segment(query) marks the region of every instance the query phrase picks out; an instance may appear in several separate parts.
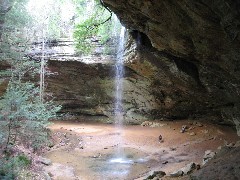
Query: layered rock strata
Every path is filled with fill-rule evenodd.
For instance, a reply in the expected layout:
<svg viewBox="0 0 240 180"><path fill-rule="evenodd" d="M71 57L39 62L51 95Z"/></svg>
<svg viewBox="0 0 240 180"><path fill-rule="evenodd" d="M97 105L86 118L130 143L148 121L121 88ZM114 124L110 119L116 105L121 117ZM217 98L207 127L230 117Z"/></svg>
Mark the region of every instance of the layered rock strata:
<svg viewBox="0 0 240 180"><path fill-rule="evenodd" d="M206 117L212 117L217 123L231 124L235 124L240 136L240 127L239 114L238 110L240 106L239 85L240 87L240 60L240 37L239 33L240 29L240 1L224 0L215 0L211 1L203 0L186 0L182 1L156 0L102 0L106 5L117 14L123 25L132 30L135 35L136 40L141 45L138 51L142 53L142 61L135 61L140 66L147 62L153 64L158 73L154 74L155 80L153 89L156 97L172 105L169 109L171 115L175 116L173 112L179 112L180 116L190 116L196 114L200 114ZM164 108L159 109L161 112ZM131 65L132 68L136 68Z"/></svg>

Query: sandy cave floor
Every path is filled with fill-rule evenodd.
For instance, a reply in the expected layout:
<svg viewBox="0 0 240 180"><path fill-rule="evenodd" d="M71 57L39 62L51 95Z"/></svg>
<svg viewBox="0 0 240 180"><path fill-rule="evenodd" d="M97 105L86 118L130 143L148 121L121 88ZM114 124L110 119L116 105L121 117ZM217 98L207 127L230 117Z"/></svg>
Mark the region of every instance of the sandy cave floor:
<svg viewBox="0 0 240 180"><path fill-rule="evenodd" d="M158 121L162 127L143 127L139 125L124 126L121 128L113 124L106 124L82 122L56 121L49 127L53 133L56 143L44 156L52 160L52 165L45 167L45 171L47 171L53 179L58 180L95 180L128 179L126 180L136 179L140 180L149 175L155 170L159 170L164 171L168 174L183 167L190 162L201 164L205 150L211 150L215 151L219 146L239 140L239 138L234 130L229 127L209 124L201 122L202 126L195 125L186 120L182 121ZM186 125L192 130L182 133L180 132L182 125ZM159 135L163 136L163 142L159 142ZM195 135L191 135L193 131Z"/></svg>

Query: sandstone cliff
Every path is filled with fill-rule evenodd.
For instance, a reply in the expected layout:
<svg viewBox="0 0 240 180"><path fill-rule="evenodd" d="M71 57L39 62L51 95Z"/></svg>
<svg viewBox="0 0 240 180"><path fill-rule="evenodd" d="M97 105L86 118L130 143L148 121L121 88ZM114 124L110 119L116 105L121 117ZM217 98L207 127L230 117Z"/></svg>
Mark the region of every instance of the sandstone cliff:
<svg viewBox="0 0 240 180"><path fill-rule="evenodd" d="M182 1L156 0L104 0L105 5L115 12L120 19L123 25L130 29L139 45L138 51L141 54L142 60L135 61L129 66L139 72L138 66L144 66L142 69L147 69L154 74L152 83L154 95L163 102L163 108L158 110L168 109L167 113L173 117L190 116L195 114L199 114L210 117L219 123L235 123L239 131L240 128L239 114L240 100L239 92L240 78L239 62L240 54L240 37L239 33L240 29L240 1L224 0L215 0L211 1L203 0L186 0ZM144 62L151 63L155 71L144 65Z"/></svg>

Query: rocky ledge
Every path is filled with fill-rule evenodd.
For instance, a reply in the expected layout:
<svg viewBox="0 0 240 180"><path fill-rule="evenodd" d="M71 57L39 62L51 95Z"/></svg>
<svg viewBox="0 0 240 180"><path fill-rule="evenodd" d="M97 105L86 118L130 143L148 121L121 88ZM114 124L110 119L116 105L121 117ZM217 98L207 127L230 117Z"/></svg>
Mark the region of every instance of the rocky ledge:
<svg viewBox="0 0 240 180"><path fill-rule="evenodd" d="M211 1L203 0L187 0L183 1L155 0L103 0L104 4L114 11L120 19L123 25L132 31L132 35L138 45L137 51L140 55L138 59L133 60L129 67L144 75L145 71L152 73L152 89L155 96L164 104L168 111L163 111L162 106L157 110L167 116L176 118L196 116L208 117L218 123L229 124L235 124L240 136L240 115L239 111L240 103L240 94L239 90L240 82L240 50L240 37L239 33L240 29L240 1L224 0L215 0Z"/></svg>
<svg viewBox="0 0 240 180"><path fill-rule="evenodd" d="M76 61L50 61L48 63L49 70L56 73L56 75L52 75L47 78L47 92L53 92L53 96L55 97L55 101L63 105L62 112L65 113L69 113L75 116L94 116L98 119L103 119L111 122L114 120L114 116L115 88L115 66L111 64L100 64L102 63L87 64ZM125 67L125 75L123 79L123 84L124 88L123 95L123 104L122 108L126 123L138 124L148 118L155 116L155 112L159 108L160 104L151 93L150 83L147 78L141 76L129 68Z"/></svg>

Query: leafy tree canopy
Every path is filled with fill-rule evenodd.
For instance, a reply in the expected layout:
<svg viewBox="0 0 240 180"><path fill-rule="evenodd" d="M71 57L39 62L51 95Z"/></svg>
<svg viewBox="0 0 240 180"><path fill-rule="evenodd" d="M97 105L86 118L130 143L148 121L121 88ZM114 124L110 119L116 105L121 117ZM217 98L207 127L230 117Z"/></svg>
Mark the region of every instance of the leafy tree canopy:
<svg viewBox="0 0 240 180"><path fill-rule="evenodd" d="M76 5L77 12L76 23L74 33L74 38L76 42L76 46L78 51L85 54L90 53L93 47L92 44L92 39L96 39L96 38L101 41L99 42L103 44L106 43L113 35L113 31L116 31L116 28L120 28L121 27L116 27L116 22L113 17L113 13L107 8L102 4L100 0L73 0Z"/></svg>
<svg viewBox="0 0 240 180"><path fill-rule="evenodd" d="M34 20L32 24L32 29L34 33L35 40L40 37L42 38L43 36L48 40L61 38L62 37L67 37L69 32L69 31L72 27L71 17L72 17L74 13L73 10L73 5L70 0L40 0L42 1L29 0L29 2L27 6L29 12ZM45 32L42 31L44 30Z"/></svg>

